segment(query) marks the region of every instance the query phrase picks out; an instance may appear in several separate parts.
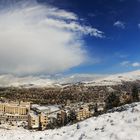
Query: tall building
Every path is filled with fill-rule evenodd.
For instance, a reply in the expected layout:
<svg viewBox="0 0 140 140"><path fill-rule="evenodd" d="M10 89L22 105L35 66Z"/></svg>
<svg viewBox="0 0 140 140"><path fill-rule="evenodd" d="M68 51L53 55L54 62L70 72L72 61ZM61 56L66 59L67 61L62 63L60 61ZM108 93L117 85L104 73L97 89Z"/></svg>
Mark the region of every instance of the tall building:
<svg viewBox="0 0 140 140"><path fill-rule="evenodd" d="M8 102L10 103L6 102L0 102L0 120L11 121L27 121L28 119L28 114L30 110L30 106L31 106L29 102Z"/></svg>
<svg viewBox="0 0 140 140"><path fill-rule="evenodd" d="M43 112L41 112L40 116L39 114L40 127L42 130L46 129L49 121L48 118L48 114L47 114Z"/></svg>
<svg viewBox="0 0 140 140"><path fill-rule="evenodd" d="M30 112L28 118L28 128L31 129L38 129L39 127L39 115L35 113L37 112Z"/></svg>
<svg viewBox="0 0 140 140"><path fill-rule="evenodd" d="M57 112L57 121L59 125L66 125L67 121L67 114L65 110L61 110L61 112L60 110L58 114Z"/></svg>
<svg viewBox="0 0 140 140"><path fill-rule="evenodd" d="M86 107L82 107L80 108L75 112L77 112L76 115L77 113L76 117L78 121L80 121L90 117L91 113L90 114L89 107L87 105Z"/></svg>

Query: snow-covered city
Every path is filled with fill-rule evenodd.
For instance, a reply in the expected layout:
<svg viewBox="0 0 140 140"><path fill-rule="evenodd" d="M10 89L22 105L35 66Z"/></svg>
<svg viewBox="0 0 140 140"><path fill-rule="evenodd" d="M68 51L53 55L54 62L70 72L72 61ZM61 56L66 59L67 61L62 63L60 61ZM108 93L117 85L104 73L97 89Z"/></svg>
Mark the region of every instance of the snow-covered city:
<svg viewBox="0 0 140 140"><path fill-rule="evenodd" d="M0 0L0 140L140 140L140 0Z"/></svg>
<svg viewBox="0 0 140 140"><path fill-rule="evenodd" d="M116 108L108 113L105 114L97 117L93 117L82 122L78 123L79 127L77 127L77 123L71 126L67 126L57 129L51 130L47 130L40 132L35 132L26 130L22 128L12 127L7 130L5 125L5 129L0 129L0 140L22 140L26 139L31 140L66 140L64 139L73 140L92 140L96 139L101 140L139 140L140 134L140 103L133 103L135 104L126 105L119 108Z"/></svg>

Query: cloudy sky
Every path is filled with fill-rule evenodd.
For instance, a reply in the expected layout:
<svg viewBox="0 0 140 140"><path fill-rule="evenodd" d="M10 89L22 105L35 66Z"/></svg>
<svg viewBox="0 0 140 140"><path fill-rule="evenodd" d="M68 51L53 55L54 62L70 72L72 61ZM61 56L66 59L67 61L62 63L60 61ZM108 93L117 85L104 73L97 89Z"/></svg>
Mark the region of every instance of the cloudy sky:
<svg viewBox="0 0 140 140"><path fill-rule="evenodd" d="M112 0L114 1L106 0L81 0L83 1L75 0L37 0L39 1L31 0L1 0L0 3L0 74L34 75L43 74L57 74L61 73L65 74L80 73L113 73L124 72L139 69L140 67L140 0Z"/></svg>

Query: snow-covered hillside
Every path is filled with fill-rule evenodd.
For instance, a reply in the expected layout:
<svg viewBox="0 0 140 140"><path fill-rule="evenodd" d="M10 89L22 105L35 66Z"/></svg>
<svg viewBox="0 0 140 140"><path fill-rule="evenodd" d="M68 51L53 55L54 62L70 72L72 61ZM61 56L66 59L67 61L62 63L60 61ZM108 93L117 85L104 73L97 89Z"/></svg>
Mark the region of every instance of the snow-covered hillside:
<svg viewBox="0 0 140 140"><path fill-rule="evenodd" d="M76 124L71 126L66 126L59 129L54 130L50 130L34 132L30 132L30 131L19 128L15 128L14 130L8 130L0 129L0 140L51 140L139 140L140 138L140 103L135 103L130 105L126 105L121 108L118 108L114 110L113 109L113 113L109 113L102 115L98 117L94 117L86 120L80 123L79 124L80 128L78 130L76 126ZM123 110L122 112L118 112L116 111L121 111L119 110Z"/></svg>
<svg viewBox="0 0 140 140"><path fill-rule="evenodd" d="M93 81L87 82L84 83L89 86L93 86L98 85L98 86L105 85L115 85L123 83L121 82L131 81L140 80L140 70L136 70L138 71L134 71L125 73L116 74L112 75L109 75L103 78L97 79Z"/></svg>
<svg viewBox="0 0 140 140"><path fill-rule="evenodd" d="M108 75L84 74L76 74L68 76L64 75L66 76L59 75L61 76L52 76L54 77L48 76L41 77L35 76L31 76L21 77L10 75L0 75L0 85L1 87L6 86L12 86L19 87L17 86L28 87L34 87L32 86L39 87L46 87L44 86L51 87L61 86L64 84L71 84L79 82L83 83L87 86L92 86L99 85L97 86L106 85L112 85L121 84L123 80L124 81L131 81L140 80L140 70L136 70L138 71L135 71L124 73Z"/></svg>
<svg viewBox="0 0 140 140"><path fill-rule="evenodd" d="M36 76L32 76L20 77L12 75L0 75L0 87L7 87L11 86L16 87L22 86L21 87L45 87L45 86L50 87L60 86L59 84L55 83L55 80L53 80L47 77L45 78L38 77Z"/></svg>
<svg viewBox="0 0 140 140"><path fill-rule="evenodd" d="M87 74L80 74L74 75L60 79L59 81L64 83L68 82L66 83L72 83L81 82L85 84L87 86L95 86L110 85L115 85L122 84L122 82L131 81L133 81L140 80L140 70L136 70L138 71L126 72L128 73L123 73L108 75L103 75Z"/></svg>

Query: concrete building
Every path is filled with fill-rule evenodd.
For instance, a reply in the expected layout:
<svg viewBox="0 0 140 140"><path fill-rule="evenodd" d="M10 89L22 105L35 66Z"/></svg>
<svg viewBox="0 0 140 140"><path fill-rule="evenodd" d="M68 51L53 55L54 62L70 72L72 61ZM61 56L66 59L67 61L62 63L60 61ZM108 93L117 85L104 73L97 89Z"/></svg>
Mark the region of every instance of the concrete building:
<svg viewBox="0 0 140 140"><path fill-rule="evenodd" d="M99 101L95 104L97 104L97 111L100 112L104 111L106 104L104 101Z"/></svg>
<svg viewBox="0 0 140 140"><path fill-rule="evenodd" d="M32 111L35 113L31 113L29 114L28 125L29 129L39 129L43 130L47 128L48 126L48 124L53 124L56 119L57 121L57 112L60 111L59 107L57 106L45 106L33 105L32 107Z"/></svg>
<svg viewBox="0 0 140 140"><path fill-rule="evenodd" d="M82 107L77 110L76 111L76 119L79 121L83 120L90 117L91 115L90 110L89 112L89 107L87 106L83 107Z"/></svg>
<svg viewBox="0 0 140 140"><path fill-rule="evenodd" d="M34 112L30 112L32 113L29 113L28 120L28 128L31 129L38 129L39 127L39 115Z"/></svg>
<svg viewBox="0 0 140 140"><path fill-rule="evenodd" d="M67 121L67 112L64 110L62 110L58 112L57 115L57 121L59 125L66 125Z"/></svg>
<svg viewBox="0 0 140 140"><path fill-rule="evenodd" d="M30 110L30 103L28 102L8 102L10 103L6 102L0 102L0 120L11 121L27 121L28 119L28 114Z"/></svg>
<svg viewBox="0 0 140 140"><path fill-rule="evenodd" d="M40 127L42 130L46 129L49 122L48 118L48 114L47 114L43 112L41 112L41 114L39 116Z"/></svg>

